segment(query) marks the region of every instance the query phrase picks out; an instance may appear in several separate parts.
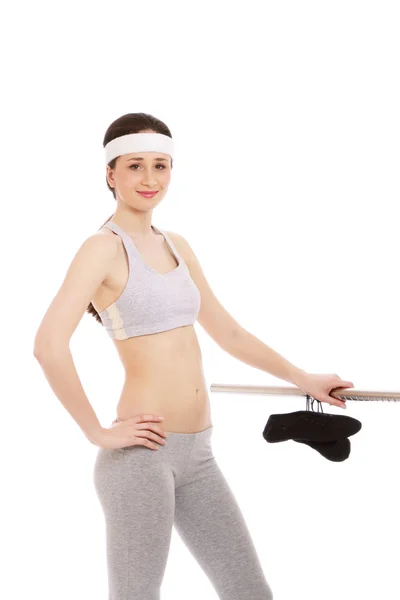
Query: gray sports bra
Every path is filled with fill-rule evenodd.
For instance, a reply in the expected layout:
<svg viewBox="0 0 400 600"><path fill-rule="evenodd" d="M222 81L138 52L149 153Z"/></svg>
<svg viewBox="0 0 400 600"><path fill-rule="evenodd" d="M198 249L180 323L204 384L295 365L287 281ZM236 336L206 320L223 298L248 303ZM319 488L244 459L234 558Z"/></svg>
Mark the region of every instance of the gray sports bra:
<svg viewBox="0 0 400 600"><path fill-rule="evenodd" d="M177 267L167 273L161 274L145 263L135 246L132 238L115 223L109 221L103 226L108 228L121 237L127 253L129 264L129 273L126 285L118 299L99 313L102 323L112 339L122 340L127 338L160 332L195 323L200 307L201 299L199 290L190 276L189 270L183 259L178 253L172 241L165 231L159 229L152 225L153 230L162 234L178 263Z"/></svg>

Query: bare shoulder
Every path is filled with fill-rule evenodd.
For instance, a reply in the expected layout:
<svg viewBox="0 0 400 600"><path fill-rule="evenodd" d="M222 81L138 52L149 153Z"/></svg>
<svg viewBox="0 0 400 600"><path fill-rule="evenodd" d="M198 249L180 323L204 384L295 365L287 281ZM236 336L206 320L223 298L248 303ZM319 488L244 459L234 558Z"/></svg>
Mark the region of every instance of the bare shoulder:
<svg viewBox="0 0 400 600"><path fill-rule="evenodd" d="M118 247L118 242L119 236L114 235L105 228L97 231L87 236L81 243L78 253L85 252L89 256L90 252L94 257L99 251L103 254L115 254Z"/></svg>
<svg viewBox="0 0 400 600"><path fill-rule="evenodd" d="M120 237L113 233L113 231L106 227L103 227L97 231L92 235L94 236L98 236L111 239L117 239Z"/></svg>
<svg viewBox="0 0 400 600"><path fill-rule="evenodd" d="M121 245L121 240L120 236L114 234L109 228L103 227L91 235L88 239L92 239L94 244L104 247L105 251L109 251L115 254Z"/></svg>
<svg viewBox="0 0 400 600"><path fill-rule="evenodd" d="M108 235L97 232L84 239L74 256L68 268L63 281L56 295L43 318L36 335L35 342L35 348L39 350L58 346L62 342L68 342L97 291L110 272L117 252L117 247L114 240Z"/></svg>

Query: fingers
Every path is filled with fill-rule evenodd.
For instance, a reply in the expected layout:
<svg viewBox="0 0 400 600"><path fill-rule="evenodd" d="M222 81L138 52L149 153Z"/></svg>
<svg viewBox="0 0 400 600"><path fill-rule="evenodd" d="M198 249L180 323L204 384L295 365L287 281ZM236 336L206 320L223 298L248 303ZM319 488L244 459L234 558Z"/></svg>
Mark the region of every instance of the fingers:
<svg viewBox="0 0 400 600"><path fill-rule="evenodd" d="M346 409L347 407L346 403L344 401L336 400L333 402L329 401L330 404L338 406L338 407Z"/></svg>
<svg viewBox="0 0 400 600"><path fill-rule="evenodd" d="M346 402L342 400L338 399L336 399L333 397L329 395L327 395L324 401L331 405L337 406L341 408L347 408Z"/></svg>
<svg viewBox="0 0 400 600"><path fill-rule="evenodd" d="M344 385L339 386L345 388L348 387L354 387L354 384L351 382L346 381L342 382Z"/></svg>
<svg viewBox="0 0 400 600"><path fill-rule="evenodd" d="M150 443L152 447L156 447L158 450L158 446L155 445L157 444L153 444L150 440L154 440L156 442L161 445L165 445L167 441L163 438L167 437L161 431L161 435L159 435L149 430L141 430L143 429L136 431L135 436L137 438L139 438L146 441L146 440Z"/></svg>
<svg viewBox="0 0 400 600"><path fill-rule="evenodd" d="M146 422L142 423L138 423L135 428L136 431L145 431L149 430L158 434L163 437L167 437L167 436L161 426L156 424L152 424L151 422Z"/></svg>
<svg viewBox="0 0 400 600"><path fill-rule="evenodd" d="M133 420L138 423L142 422L153 421L157 421L159 422L164 419L164 418L165 417L152 414L141 414L133 416L132 418Z"/></svg>
<svg viewBox="0 0 400 600"><path fill-rule="evenodd" d="M347 388L348 387L354 387L354 383L349 381L345 381L340 378L337 374L334 374L333 377L334 377L339 381L341 385L337 387Z"/></svg>
<svg viewBox="0 0 400 600"><path fill-rule="evenodd" d="M155 442L161 445L165 445L167 436L162 429L157 423L161 423L164 419L163 416L151 414L142 414L135 415L132 419L136 425L134 434L135 442L153 449L159 449L158 445ZM150 441L154 439L154 442Z"/></svg>

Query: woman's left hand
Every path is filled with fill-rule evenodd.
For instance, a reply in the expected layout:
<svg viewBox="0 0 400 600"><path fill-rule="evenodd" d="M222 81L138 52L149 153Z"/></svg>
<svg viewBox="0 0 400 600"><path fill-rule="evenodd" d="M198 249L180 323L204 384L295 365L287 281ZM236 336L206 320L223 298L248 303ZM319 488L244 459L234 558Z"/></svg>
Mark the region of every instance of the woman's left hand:
<svg viewBox="0 0 400 600"><path fill-rule="evenodd" d="M320 374L302 373L295 382L295 385L299 387L313 398L329 404L338 406L342 408L346 408L346 401L337 399L329 395L332 390L353 388L354 384L351 382L342 380L337 374Z"/></svg>

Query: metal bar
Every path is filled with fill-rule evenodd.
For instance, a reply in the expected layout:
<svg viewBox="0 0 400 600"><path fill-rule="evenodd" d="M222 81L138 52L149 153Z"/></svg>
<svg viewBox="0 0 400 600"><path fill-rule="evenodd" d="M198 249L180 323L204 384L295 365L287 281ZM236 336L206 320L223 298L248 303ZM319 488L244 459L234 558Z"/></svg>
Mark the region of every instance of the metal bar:
<svg viewBox="0 0 400 600"><path fill-rule="evenodd" d="M210 392L246 393L268 395L298 395L307 397L307 393L295 386L263 386L255 385L225 384L213 383L210 387ZM333 390L329 393L333 398L341 400L368 401L389 401L400 402L400 391L381 391L359 390L352 388L341 389Z"/></svg>

